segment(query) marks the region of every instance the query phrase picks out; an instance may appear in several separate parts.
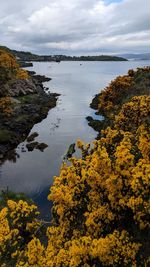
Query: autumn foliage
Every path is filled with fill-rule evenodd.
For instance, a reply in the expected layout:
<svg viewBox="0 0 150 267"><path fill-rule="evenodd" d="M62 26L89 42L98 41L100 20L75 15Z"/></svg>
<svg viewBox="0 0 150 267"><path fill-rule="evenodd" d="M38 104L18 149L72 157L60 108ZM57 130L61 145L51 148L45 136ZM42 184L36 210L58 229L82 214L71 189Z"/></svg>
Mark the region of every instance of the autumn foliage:
<svg viewBox="0 0 150 267"><path fill-rule="evenodd" d="M149 129L149 96L145 94L141 96L134 96L134 91L131 96L122 106L116 98L116 96L122 100L129 90L134 90L131 86L135 72L130 70L129 76L123 78L119 77L101 94L100 99L99 107L104 110L106 106L106 113L111 116L114 106L115 112L113 126L102 130L99 140L95 140L92 144L85 144L78 139L77 145L81 152L81 158L70 158L70 163L63 163L59 176L55 178L48 197L53 203L52 213L53 217L52 222L52 226L47 227L47 244L42 243L37 234L40 224L38 220L35 206L31 205L24 201L16 202L9 199L6 207L1 210L0 217L0 252L0 261L2 267L13 266L8 264L13 262L14 266L21 267L39 266L40 267L71 267L124 266L148 266L149 247L148 240L148 232L150 224L149 216L150 212L149 190L150 168L149 160L150 154ZM27 238L25 233L28 233Z"/></svg>

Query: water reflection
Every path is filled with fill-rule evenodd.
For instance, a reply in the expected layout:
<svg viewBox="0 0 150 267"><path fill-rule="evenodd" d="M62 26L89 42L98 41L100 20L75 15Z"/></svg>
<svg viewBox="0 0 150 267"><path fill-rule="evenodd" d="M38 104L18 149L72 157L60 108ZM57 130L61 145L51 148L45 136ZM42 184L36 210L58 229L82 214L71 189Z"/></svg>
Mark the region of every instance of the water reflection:
<svg viewBox="0 0 150 267"><path fill-rule="evenodd" d="M16 160L20 158L20 154L16 152L15 148L14 150L9 151L5 157L0 160L0 165L4 164L5 161L9 161L13 163L16 163L18 161Z"/></svg>
<svg viewBox="0 0 150 267"><path fill-rule="evenodd" d="M51 124L50 131L50 136L52 132L53 132L58 128L61 121L61 118L56 118L56 121L55 122L51 122L50 126Z"/></svg>

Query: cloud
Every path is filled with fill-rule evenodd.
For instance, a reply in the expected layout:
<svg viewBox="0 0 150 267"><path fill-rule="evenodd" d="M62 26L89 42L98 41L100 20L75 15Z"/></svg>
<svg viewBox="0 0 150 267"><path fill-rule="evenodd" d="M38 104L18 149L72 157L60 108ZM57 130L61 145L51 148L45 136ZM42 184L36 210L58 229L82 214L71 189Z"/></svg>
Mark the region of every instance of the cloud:
<svg viewBox="0 0 150 267"><path fill-rule="evenodd" d="M15 0L1 0L0 21L0 27L1 43L13 48L18 49L30 50L34 52L43 53L51 53L56 52L60 53L67 52L71 54L78 53L98 53L129 52L147 52L150 44L150 29L149 31L150 19L149 13L150 7L150 0L121 0L123 1L115 0L50 0L31 0L28 2L24 0L19 2Z"/></svg>

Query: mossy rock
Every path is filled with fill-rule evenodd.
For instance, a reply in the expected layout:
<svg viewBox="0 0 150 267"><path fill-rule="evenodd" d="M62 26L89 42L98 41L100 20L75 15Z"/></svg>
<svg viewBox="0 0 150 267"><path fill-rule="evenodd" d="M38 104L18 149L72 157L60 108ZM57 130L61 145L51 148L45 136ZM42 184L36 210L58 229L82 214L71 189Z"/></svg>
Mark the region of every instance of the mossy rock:
<svg viewBox="0 0 150 267"><path fill-rule="evenodd" d="M32 102L33 98L34 98L34 94L30 94L28 95L20 96L17 98L21 103L26 104ZM37 97L37 94L36 95Z"/></svg>

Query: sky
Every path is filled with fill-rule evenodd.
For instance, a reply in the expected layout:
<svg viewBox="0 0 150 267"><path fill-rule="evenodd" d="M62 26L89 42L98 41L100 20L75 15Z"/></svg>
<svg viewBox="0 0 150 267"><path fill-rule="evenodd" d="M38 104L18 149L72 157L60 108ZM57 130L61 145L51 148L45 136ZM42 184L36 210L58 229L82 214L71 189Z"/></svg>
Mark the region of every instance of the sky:
<svg viewBox="0 0 150 267"><path fill-rule="evenodd" d="M150 0L1 0L0 9L0 44L5 45L12 49L28 51L39 54L68 54L72 55L93 54L139 53L149 52L150 44Z"/></svg>

